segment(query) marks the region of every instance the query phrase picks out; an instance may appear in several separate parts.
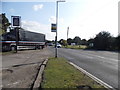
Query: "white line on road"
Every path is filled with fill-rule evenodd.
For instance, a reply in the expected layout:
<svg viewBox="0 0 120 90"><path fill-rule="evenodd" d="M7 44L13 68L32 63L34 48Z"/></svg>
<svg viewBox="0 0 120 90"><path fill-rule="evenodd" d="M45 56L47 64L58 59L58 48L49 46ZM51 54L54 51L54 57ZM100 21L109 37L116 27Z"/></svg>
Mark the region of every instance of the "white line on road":
<svg viewBox="0 0 120 90"><path fill-rule="evenodd" d="M116 89L104 82L98 78L91 74L85 70L83 69L71 62L69 62L69 63L82 72L94 80L102 85L106 88L112 90L110 89L115 90L116 90Z"/></svg>
<svg viewBox="0 0 120 90"><path fill-rule="evenodd" d="M15 83L6 84L9 86L15 85L21 82L13 82Z"/></svg>
<svg viewBox="0 0 120 90"><path fill-rule="evenodd" d="M93 54L84 53L90 56L96 57L109 60L118 62L118 59L108 58L97 55L91 55Z"/></svg>

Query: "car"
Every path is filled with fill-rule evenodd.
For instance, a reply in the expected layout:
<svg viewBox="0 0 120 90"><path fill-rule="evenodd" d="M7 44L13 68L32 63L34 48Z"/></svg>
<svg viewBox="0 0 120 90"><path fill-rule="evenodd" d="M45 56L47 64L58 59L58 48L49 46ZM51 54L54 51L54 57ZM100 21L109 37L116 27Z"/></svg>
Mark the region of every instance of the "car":
<svg viewBox="0 0 120 90"><path fill-rule="evenodd" d="M61 44L57 43L57 48L61 48L63 46ZM53 46L56 48L56 45Z"/></svg>
<svg viewBox="0 0 120 90"><path fill-rule="evenodd" d="M61 44L57 43L57 48L61 48L63 46Z"/></svg>

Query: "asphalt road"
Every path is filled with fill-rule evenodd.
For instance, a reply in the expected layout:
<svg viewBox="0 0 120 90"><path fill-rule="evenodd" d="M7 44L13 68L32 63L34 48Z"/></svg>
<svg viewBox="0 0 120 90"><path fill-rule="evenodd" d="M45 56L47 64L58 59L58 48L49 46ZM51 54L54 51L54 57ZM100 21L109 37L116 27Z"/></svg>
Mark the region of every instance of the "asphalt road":
<svg viewBox="0 0 120 90"><path fill-rule="evenodd" d="M77 65L87 71L101 80L115 88L118 88L118 53L114 52L103 51L99 51L85 50L78 50L72 49L58 48L58 55L59 57L63 57ZM56 51L53 49L56 49L51 47L49 48L52 52Z"/></svg>

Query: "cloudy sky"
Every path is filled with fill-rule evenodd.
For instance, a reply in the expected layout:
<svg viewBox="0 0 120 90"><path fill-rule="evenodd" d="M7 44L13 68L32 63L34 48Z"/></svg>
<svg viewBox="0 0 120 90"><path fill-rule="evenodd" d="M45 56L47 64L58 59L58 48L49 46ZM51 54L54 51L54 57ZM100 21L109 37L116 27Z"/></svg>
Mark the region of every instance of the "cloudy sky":
<svg viewBox="0 0 120 90"><path fill-rule="evenodd" d="M113 36L117 36L118 34L118 1L120 1L120 0L66 0L66 2L59 2L58 21L58 40L61 39L66 39L67 37L67 27L69 27L69 38L73 38L76 36L78 36L83 39L87 39L95 37L95 35L101 31L106 31L110 32ZM42 33L46 34L46 39L50 40L54 40L55 36L55 32L51 32L51 23L55 23L56 18L56 0L12 0L2 0L2 12L0 12L1 13L6 13L7 19L8 17L10 22L11 20L11 16L21 16L22 20L21 19L22 27L23 28L27 30Z"/></svg>

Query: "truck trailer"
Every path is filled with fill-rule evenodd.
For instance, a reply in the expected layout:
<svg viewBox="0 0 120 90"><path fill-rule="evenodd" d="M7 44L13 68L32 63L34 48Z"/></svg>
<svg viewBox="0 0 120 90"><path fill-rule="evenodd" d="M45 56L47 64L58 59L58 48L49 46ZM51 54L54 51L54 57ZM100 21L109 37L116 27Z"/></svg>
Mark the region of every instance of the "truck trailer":
<svg viewBox="0 0 120 90"><path fill-rule="evenodd" d="M20 30L15 29L13 30L12 30L9 32L5 33L0 36L0 42L2 46L1 47L1 51L9 51L17 49L16 48L20 49L25 48L30 48L39 49L43 49L45 46L45 40L46 42L45 38L45 34L38 33L25 30L26 29L18 29ZM16 42L16 38L18 38L17 40ZM17 48L16 46L17 44Z"/></svg>

